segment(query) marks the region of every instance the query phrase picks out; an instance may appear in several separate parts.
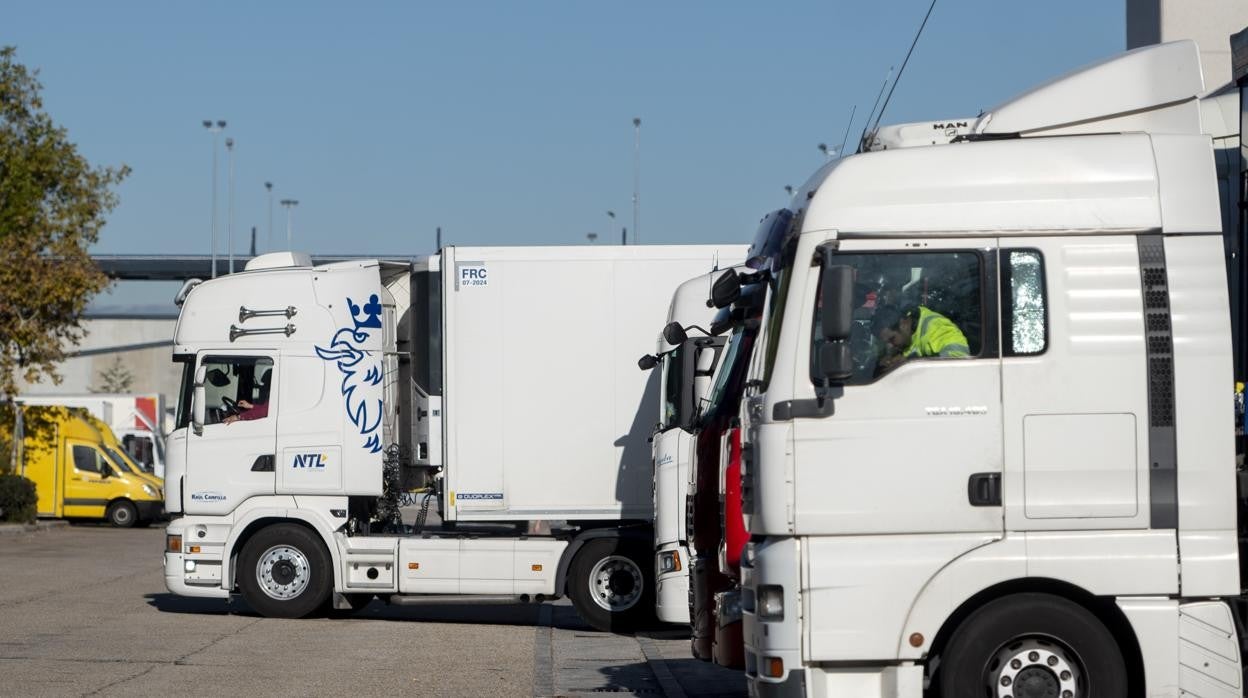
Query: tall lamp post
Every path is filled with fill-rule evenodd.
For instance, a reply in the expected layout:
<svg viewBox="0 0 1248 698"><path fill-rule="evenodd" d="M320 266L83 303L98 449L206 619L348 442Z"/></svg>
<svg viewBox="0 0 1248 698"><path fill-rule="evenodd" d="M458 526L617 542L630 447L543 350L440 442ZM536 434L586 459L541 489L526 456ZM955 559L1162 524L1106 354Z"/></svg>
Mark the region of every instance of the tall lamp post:
<svg viewBox="0 0 1248 698"><path fill-rule="evenodd" d="M612 233L616 216L615 212L613 210L609 210L605 212L609 219L608 226L606 230L608 236Z"/></svg>
<svg viewBox="0 0 1248 698"><path fill-rule="evenodd" d="M287 232L288 250L293 252L293 235L292 220L293 208L299 204L299 200L288 199L284 199L279 202L287 211Z"/></svg>
<svg viewBox="0 0 1248 698"><path fill-rule="evenodd" d="M202 124L213 136L212 165L212 173L211 224L211 277L215 278L217 274L217 257L216 253L217 227L217 158L219 135L225 128L228 123L224 120L203 120Z"/></svg>
<svg viewBox="0 0 1248 698"><path fill-rule="evenodd" d="M273 197L272 199L273 183L267 180L264 184L266 189L268 208L268 226L265 251L267 252L272 251L273 210Z"/></svg>
<svg viewBox="0 0 1248 698"><path fill-rule="evenodd" d="M633 207L633 220L634 244L640 244L640 229L639 225L640 207L640 194L639 189L640 167L640 131L641 119L635 116L633 123L635 130L634 159L634 178Z"/></svg>
<svg viewBox="0 0 1248 698"><path fill-rule="evenodd" d="M230 275L234 273L234 250L233 246L234 212L234 139L226 137L225 144L227 150L228 170L227 203L227 229L228 267Z"/></svg>

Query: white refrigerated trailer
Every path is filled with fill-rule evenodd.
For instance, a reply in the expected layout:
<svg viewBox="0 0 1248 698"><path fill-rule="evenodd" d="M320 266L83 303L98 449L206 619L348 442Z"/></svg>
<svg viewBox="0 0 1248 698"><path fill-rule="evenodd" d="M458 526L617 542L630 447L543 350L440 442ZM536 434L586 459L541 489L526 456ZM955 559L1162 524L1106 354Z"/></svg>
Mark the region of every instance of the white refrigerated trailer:
<svg viewBox="0 0 1248 698"><path fill-rule="evenodd" d="M630 247L450 247L410 265L371 261L312 267L305 256L282 253L258 257L241 273L187 287L174 340L174 358L185 366L178 421L168 440L167 507L177 517L168 528L165 574L168 587L177 594L222 597L236 591L265 616L303 616L332 599L337 606L357 605L381 594L396 603L503 602L543 600L568 594L586 620L603 629L631 628L653 613L652 465L648 442L659 381L636 370L635 357L650 347L678 283L711 270L736 249L711 246L634 246ZM385 489L385 461L398 465L401 482L432 489L442 523L399 534L376 532L371 523Z"/></svg>

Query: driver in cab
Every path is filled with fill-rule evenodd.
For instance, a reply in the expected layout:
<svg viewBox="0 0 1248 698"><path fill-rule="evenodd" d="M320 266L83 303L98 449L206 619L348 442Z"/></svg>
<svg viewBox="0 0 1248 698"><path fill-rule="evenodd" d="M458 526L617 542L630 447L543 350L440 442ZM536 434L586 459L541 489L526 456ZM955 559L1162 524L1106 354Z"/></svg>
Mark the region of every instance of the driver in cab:
<svg viewBox="0 0 1248 698"><path fill-rule="evenodd" d="M228 424L239 421L245 421L261 419L267 416L268 400L269 396L271 369L266 369L261 378L259 393L256 404L244 399L237 400L237 405L241 410L224 418L221 422Z"/></svg>
<svg viewBox="0 0 1248 698"><path fill-rule="evenodd" d="M968 358L970 354L969 344L965 336L955 323L943 315L924 306L914 306L903 311L895 306L884 306L877 310L872 319L872 333L884 343L888 353L881 361L881 366L892 366L909 359L934 357L951 358Z"/></svg>

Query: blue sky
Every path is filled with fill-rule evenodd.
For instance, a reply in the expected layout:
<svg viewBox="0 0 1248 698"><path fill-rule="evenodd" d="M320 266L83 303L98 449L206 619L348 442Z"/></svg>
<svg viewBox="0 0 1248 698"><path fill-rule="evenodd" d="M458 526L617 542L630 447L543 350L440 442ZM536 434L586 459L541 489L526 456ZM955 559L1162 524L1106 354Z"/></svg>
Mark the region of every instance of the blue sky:
<svg viewBox="0 0 1248 698"><path fill-rule="evenodd" d="M257 225L264 250L267 226L266 179L275 182L276 197L301 200L295 215L295 247L317 253L414 254L432 251L435 226L454 244L580 244L591 231L616 241L621 224L631 226L633 116L641 116L641 241L672 243L747 241L761 215L786 203L784 184L799 185L823 160L815 144L840 142L852 106L858 105L857 132L890 65L899 65L928 5L927 0L889 0L866 3L806 2L247 3L222 1L211 3L127 2L8 2L0 28L0 44L17 46L19 60L40 70L47 109L93 163L133 167L96 250L113 253L209 253L212 140L199 123L206 118L228 119L227 134L236 139L235 184L236 249L245 250L244 232ZM1125 48L1125 2L940 0L884 118L887 123L972 115L1043 79ZM220 170L221 253L225 251L225 157ZM275 206L275 237L284 244L284 214ZM608 237L608 208L619 216Z"/></svg>

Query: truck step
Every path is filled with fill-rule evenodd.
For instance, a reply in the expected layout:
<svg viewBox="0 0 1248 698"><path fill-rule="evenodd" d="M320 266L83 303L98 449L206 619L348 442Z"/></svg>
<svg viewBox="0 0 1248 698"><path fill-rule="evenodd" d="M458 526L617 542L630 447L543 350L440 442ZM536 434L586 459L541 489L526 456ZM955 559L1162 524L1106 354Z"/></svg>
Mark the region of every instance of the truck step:
<svg viewBox="0 0 1248 698"><path fill-rule="evenodd" d="M391 605L406 606L470 605L503 605L537 603L554 598L543 595L481 595L459 594L433 594L411 595L394 594L389 597L388 601Z"/></svg>

